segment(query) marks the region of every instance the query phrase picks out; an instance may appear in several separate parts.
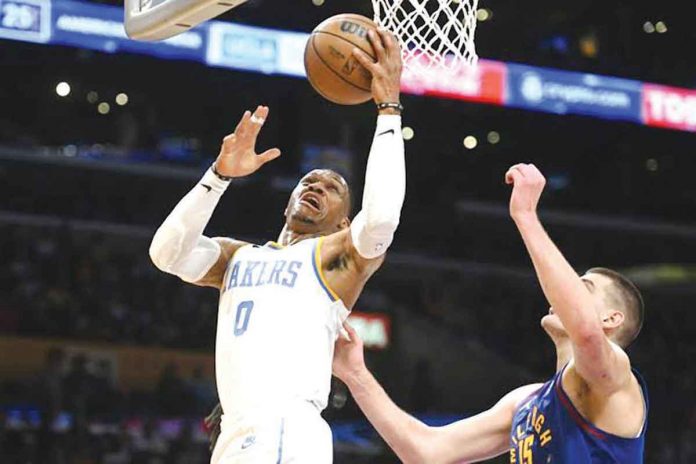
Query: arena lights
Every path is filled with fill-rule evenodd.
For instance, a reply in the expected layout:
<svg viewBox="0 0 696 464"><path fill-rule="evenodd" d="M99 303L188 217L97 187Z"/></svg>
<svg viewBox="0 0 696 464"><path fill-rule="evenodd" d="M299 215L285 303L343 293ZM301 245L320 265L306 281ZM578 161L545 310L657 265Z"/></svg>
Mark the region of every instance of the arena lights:
<svg viewBox="0 0 696 464"><path fill-rule="evenodd" d="M655 32L655 28L654 24L650 21L644 22L643 29L645 33L651 34Z"/></svg>
<svg viewBox="0 0 696 464"><path fill-rule="evenodd" d="M98 101L99 97L98 93L95 91L89 91L87 94L86 98L89 103L94 104Z"/></svg>
<svg viewBox="0 0 696 464"><path fill-rule="evenodd" d="M463 143L464 147L470 150L471 150L475 149L478 145L478 141L476 137L471 135L468 136L463 139Z"/></svg>
<svg viewBox="0 0 696 464"><path fill-rule="evenodd" d="M665 22L661 21L659 21L655 24L655 28L656 32L662 34L667 32L668 30L667 26L666 26Z"/></svg>
<svg viewBox="0 0 696 464"><path fill-rule="evenodd" d="M55 90L58 96L63 97L65 97L69 95L71 91L71 89L70 85L66 82L59 82L56 86Z"/></svg>
<svg viewBox="0 0 696 464"><path fill-rule="evenodd" d="M115 100L116 104L120 106L124 106L128 103L129 99L128 95L124 93L119 93L115 98Z"/></svg>
<svg viewBox="0 0 696 464"><path fill-rule="evenodd" d="M494 145L499 143L501 138L499 133L496 131L490 131L487 136L487 139L490 144Z"/></svg>
<svg viewBox="0 0 696 464"><path fill-rule="evenodd" d="M409 126L405 126L402 130L402 135L404 140L408 141L413 139L415 134L414 130L410 127Z"/></svg>
<svg viewBox="0 0 696 464"><path fill-rule="evenodd" d="M312 0L312 3L316 6L322 6L325 2L325 0Z"/></svg>
<svg viewBox="0 0 696 464"><path fill-rule="evenodd" d="M97 108L99 114L105 115L109 113L110 111L110 105L106 102L100 102Z"/></svg>
<svg viewBox="0 0 696 464"><path fill-rule="evenodd" d="M653 158L651 158L647 160L645 166L648 171L652 172L656 172L659 168L659 164L657 160Z"/></svg>
<svg viewBox="0 0 696 464"><path fill-rule="evenodd" d="M482 8L477 10L477 20L481 22L483 22L488 21L493 19L493 14L492 10L486 8Z"/></svg>

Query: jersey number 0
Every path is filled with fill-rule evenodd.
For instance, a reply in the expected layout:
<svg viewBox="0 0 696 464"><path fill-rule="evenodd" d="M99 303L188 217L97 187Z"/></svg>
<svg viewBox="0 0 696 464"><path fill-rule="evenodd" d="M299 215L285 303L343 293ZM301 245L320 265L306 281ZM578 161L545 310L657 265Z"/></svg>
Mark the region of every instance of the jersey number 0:
<svg viewBox="0 0 696 464"><path fill-rule="evenodd" d="M235 319L234 334L235 336L239 336L243 335L246 331L249 323L250 316L254 306L254 301L242 301L238 306Z"/></svg>

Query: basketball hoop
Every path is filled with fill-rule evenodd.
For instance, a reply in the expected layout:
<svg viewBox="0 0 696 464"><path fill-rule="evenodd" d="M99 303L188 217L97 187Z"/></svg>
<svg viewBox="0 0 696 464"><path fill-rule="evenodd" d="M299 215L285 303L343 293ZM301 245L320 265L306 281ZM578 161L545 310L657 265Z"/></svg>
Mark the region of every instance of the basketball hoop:
<svg viewBox="0 0 696 464"><path fill-rule="evenodd" d="M243 3L248 0L124 0L124 24L127 35L132 39L146 41L154 41L163 40L182 33L199 24Z"/></svg>
<svg viewBox="0 0 696 464"><path fill-rule="evenodd" d="M463 66L476 64L478 57L476 53L474 40L478 0L372 0L374 12L374 22L392 32L398 37L401 45L405 71L420 74L440 70L455 71Z"/></svg>

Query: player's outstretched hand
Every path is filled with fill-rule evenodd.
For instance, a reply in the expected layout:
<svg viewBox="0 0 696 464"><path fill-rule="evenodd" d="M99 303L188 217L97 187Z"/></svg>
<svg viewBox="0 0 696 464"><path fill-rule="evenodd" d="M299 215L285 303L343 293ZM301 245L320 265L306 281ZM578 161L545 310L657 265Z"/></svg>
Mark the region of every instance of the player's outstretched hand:
<svg viewBox="0 0 696 464"><path fill-rule="evenodd" d="M345 321L343 326L349 338L346 338L344 334L340 334L335 344L335 348L332 367L333 374L341 380L345 382L356 372L365 367L363 351L363 343L355 330Z"/></svg>
<svg viewBox="0 0 696 464"><path fill-rule="evenodd" d="M536 215L537 206L546 183L546 179L536 166L532 164L517 164L509 169L505 176L505 182L509 185L513 186L510 202L510 213L513 219L517 219L527 215Z"/></svg>
<svg viewBox="0 0 696 464"><path fill-rule="evenodd" d="M257 137L269 114L269 108L264 106L258 106L254 113L246 111L236 127L235 131L224 138L220 152L215 164L216 170L222 175L230 177L241 177L246 176L256 171L264 164L280 156L281 152L276 147L257 155L255 148Z"/></svg>
<svg viewBox="0 0 696 464"><path fill-rule="evenodd" d="M372 74L372 93L375 103L399 103L402 66L401 52L397 38L390 32L384 29L375 30L368 30L368 38L372 45L375 52L377 61L373 61L368 55L358 48L353 48L353 56Z"/></svg>

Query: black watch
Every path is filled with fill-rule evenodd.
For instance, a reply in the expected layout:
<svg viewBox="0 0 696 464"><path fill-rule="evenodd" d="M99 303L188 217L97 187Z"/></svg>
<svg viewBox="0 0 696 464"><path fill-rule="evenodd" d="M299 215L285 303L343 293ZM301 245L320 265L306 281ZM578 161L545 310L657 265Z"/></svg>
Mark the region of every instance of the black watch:
<svg viewBox="0 0 696 464"><path fill-rule="evenodd" d="M389 109L393 109L401 112L405 109L404 108L399 102L385 102L381 103L377 103L376 105L378 109L378 110Z"/></svg>

